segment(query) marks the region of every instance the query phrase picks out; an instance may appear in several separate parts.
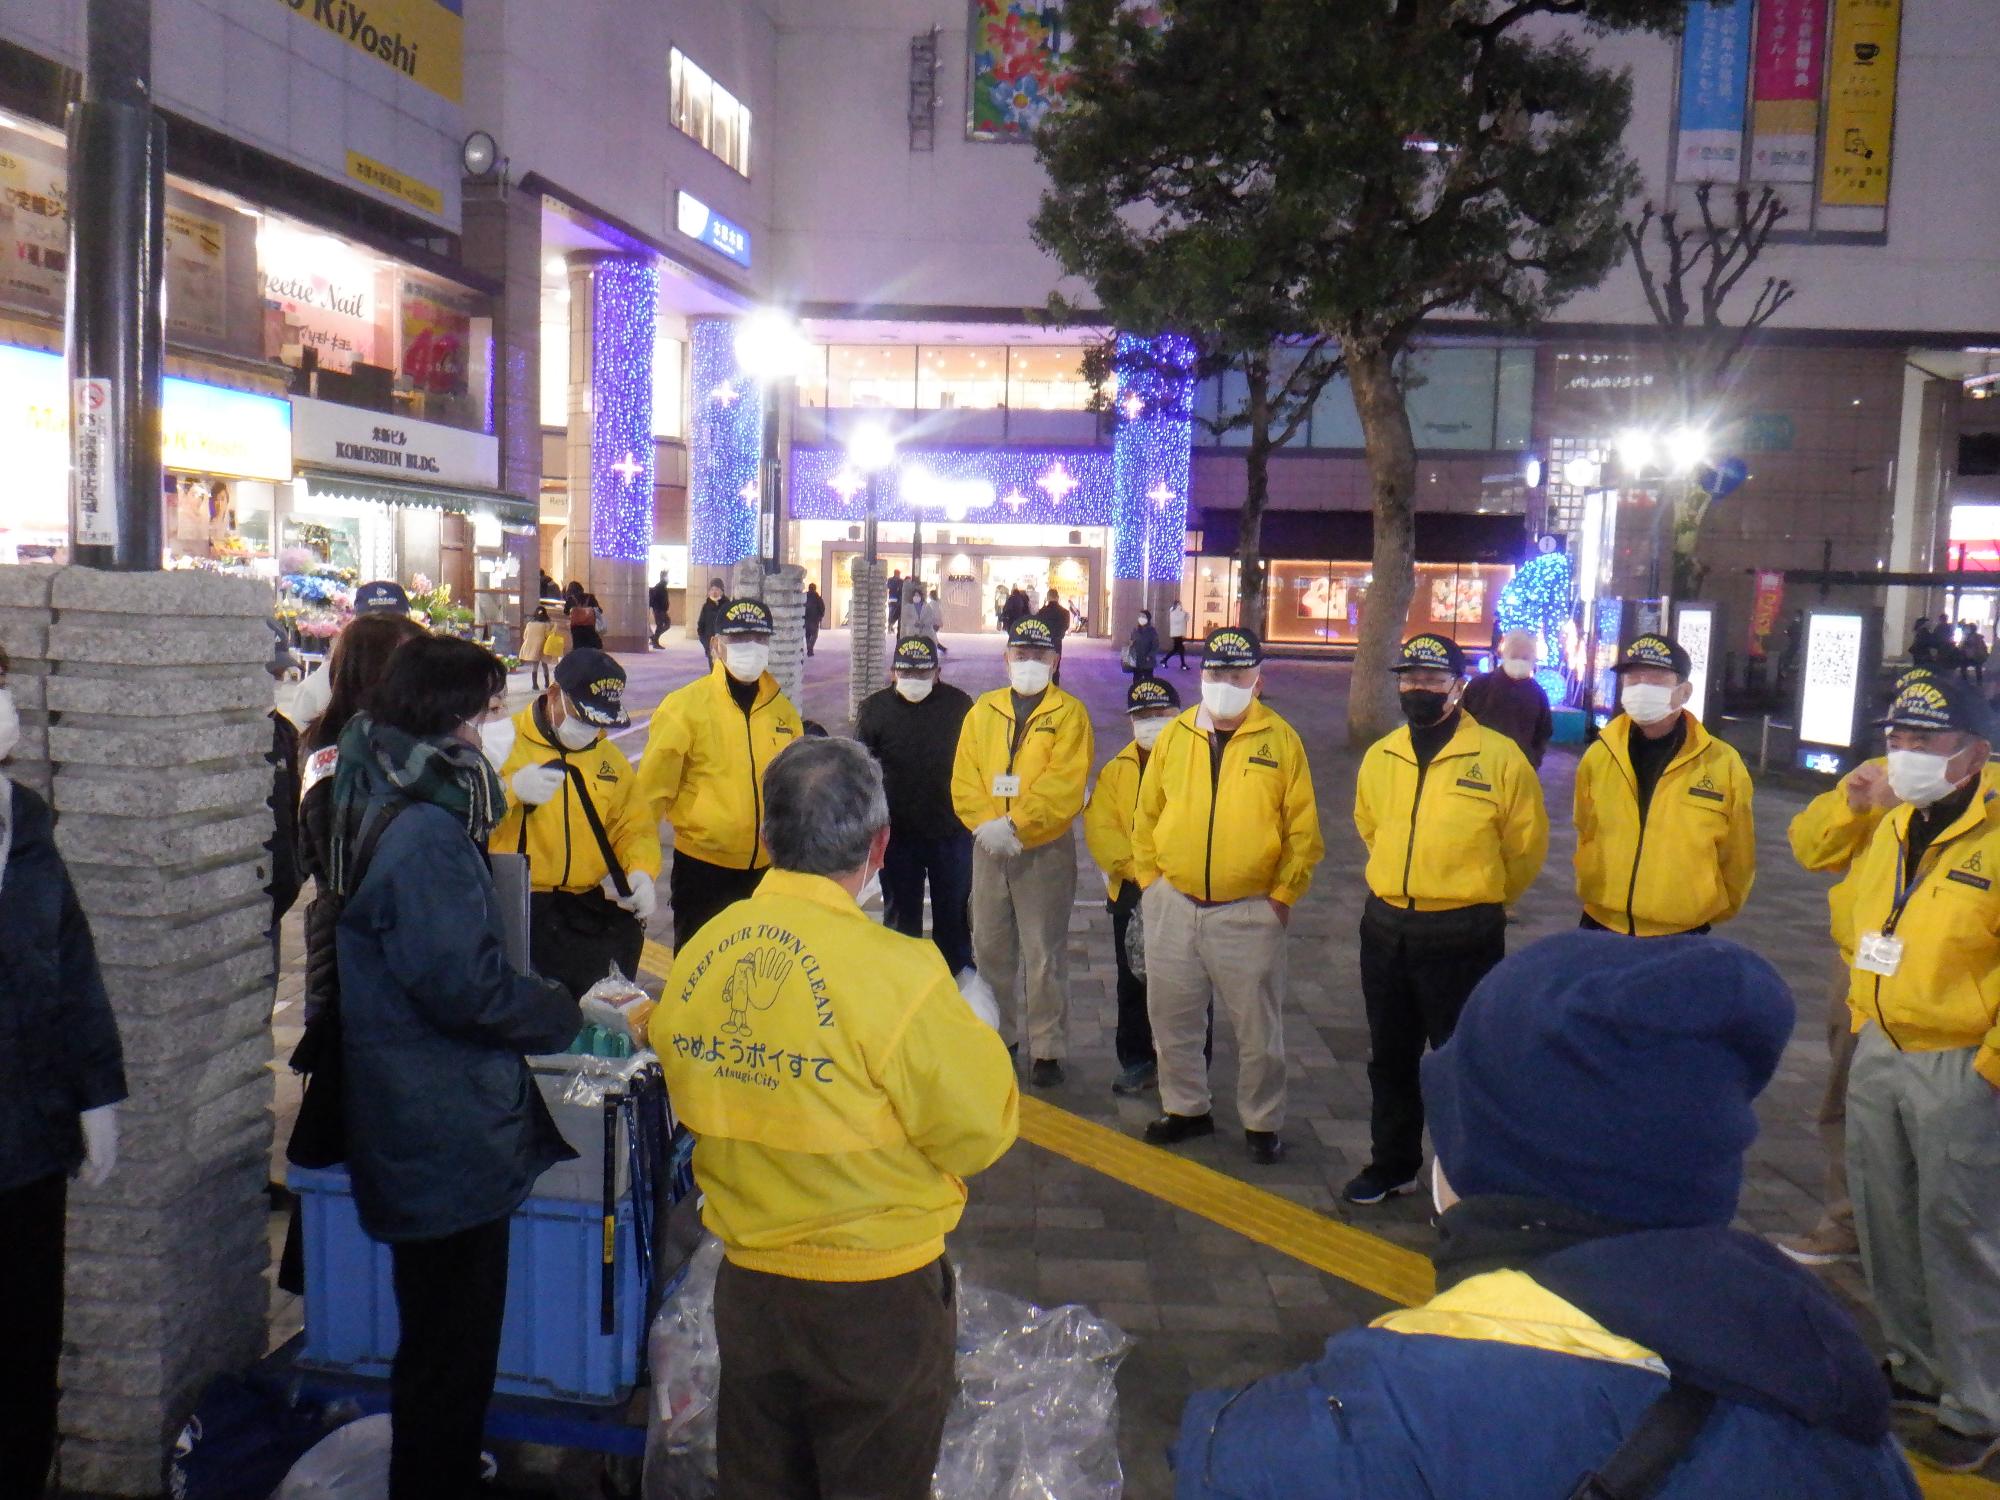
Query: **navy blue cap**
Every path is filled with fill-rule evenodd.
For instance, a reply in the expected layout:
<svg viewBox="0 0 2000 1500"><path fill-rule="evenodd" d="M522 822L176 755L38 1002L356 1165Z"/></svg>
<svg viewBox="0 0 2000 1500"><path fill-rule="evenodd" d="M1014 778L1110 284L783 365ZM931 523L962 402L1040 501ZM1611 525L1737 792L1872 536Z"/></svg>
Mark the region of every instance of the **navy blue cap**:
<svg viewBox="0 0 2000 1500"><path fill-rule="evenodd" d="M1263 646L1258 634L1250 628L1241 626L1224 626L1211 631L1203 643L1202 666L1224 669L1246 668L1259 665L1263 658Z"/></svg>
<svg viewBox="0 0 2000 1500"><path fill-rule="evenodd" d="M391 613L405 615L410 613L409 599L403 587L393 581L377 580L360 585L354 596L354 610L357 615L376 613Z"/></svg>
<svg viewBox="0 0 2000 1500"><path fill-rule="evenodd" d="M1179 710L1182 706L1178 691L1169 683L1156 678L1140 676L1133 681L1128 690L1126 706L1128 715L1165 709Z"/></svg>
<svg viewBox="0 0 2000 1500"><path fill-rule="evenodd" d="M1467 668L1463 650L1454 640L1432 632L1425 632L1412 637L1405 642L1398 661L1390 670L1396 673L1415 671L1444 671L1456 676L1465 676Z"/></svg>
<svg viewBox="0 0 2000 1500"><path fill-rule="evenodd" d="M767 635L774 633L773 618L767 606L761 601L754 599L739 599L727 604L716 632L722 636Z"/></svg>
<svg viewBox="0 0 2000 1500"><path fill-rule="evenodd" d="M1670 671L1683 680L1692 676L1692 664L1690 654L1677 643L1659 634L1649 633L1640 635L1627 644L1619 660L1611 669L1615 674L1640 668Z"/></svg>
<svg viewBox="0 0 2000 1500"><path fill-rule="evenodd" d="M891 670L912 672L936 670L940 666L937 651L933 642L928 638L920 636L911 636L899 642L892 657Z"/></svg>
<svg viewBox="0 0 2000 1500"><path fill-rule="evenodd" d="M1895 698L1879 727L1934 731L1959 731L1992 740L1991 713L1981 688L1964 680L1913 670L1898 680Z"/></svg>
<svg viewBox="0 0 2000 1500"><path fill-rule="evenodd" d="M565 653L554 669L554 680L585 721L599 728L624 728L632 722L621 701L627 678L626 669L613 657L600 649L585 648Z"/></svg>
<svg viewBox="0 0 2000 1500"><path fill-rule="evenodd" d="M1058 649L1056 640L1047 623L1031 614L1015 621L1009 631L1007 643L1009 647L1030 647L1054 651Z"/></svg>

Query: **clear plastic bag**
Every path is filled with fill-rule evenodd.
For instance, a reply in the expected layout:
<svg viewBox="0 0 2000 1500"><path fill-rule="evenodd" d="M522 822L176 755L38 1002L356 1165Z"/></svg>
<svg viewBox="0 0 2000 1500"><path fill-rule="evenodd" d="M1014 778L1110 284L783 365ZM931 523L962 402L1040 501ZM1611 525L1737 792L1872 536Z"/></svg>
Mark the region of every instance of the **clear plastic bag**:
<svg viewBox="0 0 2000 1500"><path fill-rule="evenodd" d="M1117 1500L1123 1490L1117 1440L1116 1370L1131 1345L1125 1334L1078 1305L1047 1309L960 1282L957 1368L960 1390L947 1421L933 1488L934 1500ZM710 1238L696 1254L684 1286L661 1310L650 1337L656 1400L645 1462L643 1500L708 1500L715 1492L715 1402L720 1374L712 1305L720 1247Z"/></svg>
<svg viewBox="0 0 2000 1500"><path fill-rule="evenodd" d="M391 1417L381 1414L362 1418L333 1432L304 1455L286 1477L271 1500L387 1500L389 1490Z"/></svg>

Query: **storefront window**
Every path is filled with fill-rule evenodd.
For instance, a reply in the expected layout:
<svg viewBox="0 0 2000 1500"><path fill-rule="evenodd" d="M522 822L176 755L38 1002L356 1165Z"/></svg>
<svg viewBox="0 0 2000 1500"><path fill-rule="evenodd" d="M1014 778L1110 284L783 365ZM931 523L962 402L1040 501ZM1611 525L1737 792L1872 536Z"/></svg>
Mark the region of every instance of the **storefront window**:
<svg viewBox="0 0 2000 1500"><path fill-rule="evenodd" d="M1048 346L1018 345L1009 350L1007 405L1017 410L1088 410L1093 392L1081 373L1084 350L1079 346Z"/></svg>
<svg viewBox="0 0 2000 1500"><path fill-rule="evenodd" d="M1536 351L1528 347L1509 347L1500 350L1495 427L1495 448L1503 450L1521 450L1529 447L1532 429Z"/></svg>
<svg viewBox="0 0 2000 1500"><path fill-rule="evenodd" d="M919 351L917 401L920 410L993 409L1006 405L1008 349L1004 346L925 347Z"/></svg>
<svg viewBox="0 0 2000 1500"><path fill-rule="evenodd" d="M675 47L669 55L669 118L674 127L703 146L744 176L749 176L751 113L746 106Z"/></svg>
<svg viewBox="0 0 2000 1500"><path fill-rule="evenodd" d="M1372 577L1372 566L1364 561L1273 560L1269 564L1264 635L1272 642L1352 646L1356 643ZM1510 566L1486 564L1417 563L1416 586L1402 635L1428 630L1447 635L1469 649L1489 647L1499 590L1515 570ZM1202 557L1189 559L1183 579L1183 598L1191 614L1191 629L1196 637L1236 619L1239 566L1233 558Z"/></svg>
<svg viewBox="0 0 2000 1500"><path fill-rule="evenodd" d="M1493 420L1497 375L1497 351L1491 348L1444 347L1416 351L1408 362L1407 402L1415 444L1419 450L1490 450L1493 446Z"/></svg>
<svg viewBox="0 0 2000 1500"><path fill-rule="evenodd" d="M910 345L833 345L828 348L827 405L835 409L877 409L910 410L916 406L917 349Z"/></svg>
<svg viewBox="0 0 2000 1500"><path fill-rule="evenodd" d="M823 409L827 406L828 384L828 363L829 351L826 346L813 346L796 379L796 403L803 408Z"/></svg>

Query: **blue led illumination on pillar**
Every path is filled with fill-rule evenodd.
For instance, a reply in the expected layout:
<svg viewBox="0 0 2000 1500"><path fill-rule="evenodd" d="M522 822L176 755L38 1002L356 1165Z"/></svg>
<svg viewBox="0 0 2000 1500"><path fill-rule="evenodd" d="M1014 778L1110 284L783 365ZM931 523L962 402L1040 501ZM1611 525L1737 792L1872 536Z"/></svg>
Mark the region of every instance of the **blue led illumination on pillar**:
<svg viewBox="0 0 2000 1500"><path fill-rule="evenodd" d="M646 564L654 532L655 494L655 450L653 432L653 362L658 319L658 275L650 260L608 255L593 267L592 334L591 550L593 557Z"/></svg>
<svg viewBox="0 0 2000 1500"><path fill-rule="evenodd" d="M1192 405L1196 352L1191 339L1169 333L1148 338L1122 333L1117 337L1113 461L1115 488L1111 568L1113 578L1179 583L1183 572L1191 477Z"/></svg>
<svg viewBox="0 0 2000 1500"><path fill-rule="evenodd" d="M762 389L742 372L735 351L736 325L729 320L694 320L690 326L690 407L693 419L690 440L689 529L691 567L724 567L757 553L762 443Z"/></svg>

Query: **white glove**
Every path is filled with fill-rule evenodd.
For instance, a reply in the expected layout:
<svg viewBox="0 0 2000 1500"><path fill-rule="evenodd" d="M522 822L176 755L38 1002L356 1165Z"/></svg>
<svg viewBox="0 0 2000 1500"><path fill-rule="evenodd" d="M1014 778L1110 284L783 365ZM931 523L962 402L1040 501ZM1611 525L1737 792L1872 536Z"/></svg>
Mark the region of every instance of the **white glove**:
<svg viewBox="0 0 2000 1500"><path fill-rule="evenodd" d="M969 966L957 975L957 984L960 992L977 1017L997 1032L1001 1028L996 995L990 984Z"/></svg>
<svg viewBox="0 0 2000 1500"><path fill-rule="evenodd" d="M118 1159L118 1135L117 1106L112 1104L85 1111L80 1116L86 1155L78 1173L78 1179L86 1187L94 1188L102 1186L113 1172Z"/></svg>
<svg viewBox="0 0 2000 1500"><path fill-rule="evenodd" d="M631 894L623 899L618 896L613 878L608 875L601 884L602 893L623 909L636 915L642 923L650 920L656 909L656 893L654 880L642 870L627 871L627 881Z"/></svg>
<svg viewBox="0 0 2000 1500"><path fill-rule="evenodd" d="M553 799L560 791L568 778L564 771L554 766L528 765L515 772L510 781L510 787L515 800L526 805L538 807Z"/></svg>
<svg viewBox="0 0 2000 1500"><path fill-rule="evenodd" d="M990 856L998 858L1008 858L1021 853L1024 847L1009 817L1003 816L989 820L974 831L975 843Z"/></svg>

